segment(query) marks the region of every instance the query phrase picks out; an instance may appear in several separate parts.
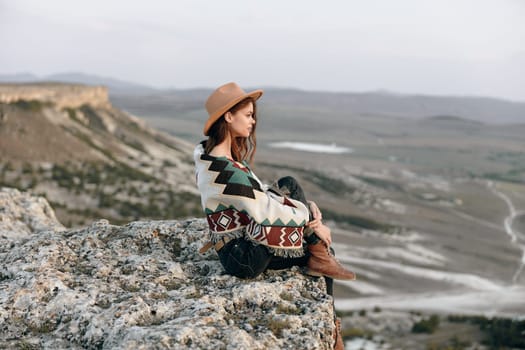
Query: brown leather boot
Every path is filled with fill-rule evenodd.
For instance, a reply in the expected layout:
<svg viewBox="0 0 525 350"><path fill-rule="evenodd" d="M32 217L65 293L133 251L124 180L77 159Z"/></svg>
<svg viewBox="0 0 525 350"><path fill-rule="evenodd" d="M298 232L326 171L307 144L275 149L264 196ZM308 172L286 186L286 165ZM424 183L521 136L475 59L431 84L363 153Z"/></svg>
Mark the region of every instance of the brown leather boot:
<svg viewBox="0 0 525 350"><path fill-rule="evenodd" d="M341 319L339 318L338 317L335 321L335 325L336 327L334 337L334 350L344 350L344 345L341 332Z"/></svg>
<svg viewBox="0 0 525 350"><path fill-rule="evenodd" d="M327 246L322 242L317 243L308 245L308 249L311 255L308 260L307 265L307 274L314 276L324 276L341 280L356 280L356 274L346 269L329 253Z"/></svg>

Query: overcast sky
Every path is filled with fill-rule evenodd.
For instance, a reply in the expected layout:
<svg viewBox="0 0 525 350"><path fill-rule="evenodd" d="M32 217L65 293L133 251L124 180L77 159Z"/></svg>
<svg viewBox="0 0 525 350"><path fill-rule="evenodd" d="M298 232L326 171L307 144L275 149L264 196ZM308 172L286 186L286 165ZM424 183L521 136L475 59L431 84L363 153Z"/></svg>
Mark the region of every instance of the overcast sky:
<svg viewBox="0 0 525 350"><path fill-rule="evenodd" d="M158 87L214 87L229 81L236 81L245 87L293 87L310 90L347 91L356 92L384 89L394 92L448 95L483 95L525 101L525 1L521 0L313 0L209 1L193 0L150 0L146 1L104 0L75 1L67 0L0 0L0 74L28 72L39 76L72 71L111 77Z"/></svg>

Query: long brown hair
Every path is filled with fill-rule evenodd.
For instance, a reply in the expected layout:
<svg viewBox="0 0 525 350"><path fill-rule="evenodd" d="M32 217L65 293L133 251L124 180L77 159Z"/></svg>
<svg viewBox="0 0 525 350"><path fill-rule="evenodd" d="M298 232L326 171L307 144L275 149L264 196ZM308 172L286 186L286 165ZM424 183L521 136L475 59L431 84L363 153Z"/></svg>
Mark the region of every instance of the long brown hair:
<svg viewBox="0 0 525 350"><path fill-rule="evenodd" d="M232 156L235 161L242 161L246 160L251 164L255 155L256 147L256 134L255 132L257 123L256 110L256 101L251 97L247 97L232 107L228 112L235 113L239 110L245 107L251 103L253 106L253 114L252 116L256 122L253 126L252 131L249 137L237 137L232 140L231 150ZM226 138L229 132L228 125L223 114L210 128L208 133L209 137L205 146L205 153L210 153L214 147L223 142Z"/></svg>

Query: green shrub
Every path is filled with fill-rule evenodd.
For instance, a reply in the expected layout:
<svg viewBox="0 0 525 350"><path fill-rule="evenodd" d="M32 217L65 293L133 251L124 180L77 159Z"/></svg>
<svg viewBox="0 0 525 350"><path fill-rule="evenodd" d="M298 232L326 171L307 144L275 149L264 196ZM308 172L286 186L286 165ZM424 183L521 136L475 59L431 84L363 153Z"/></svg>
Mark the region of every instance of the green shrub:
<svg viewBox="0 0 525 350"><path fill-rule="evenodd" d="M525 348L525 320L521 320L505 318L488 318L484 316L451 315L447 318L451 322L477 324L486 337L484 343L492 349L497 349L510 347L513 348Z"/></svg>
<svg viewBox="0 0 525 350"><path fill-rule="evenodd" d="M428 334L434 333L434 331L438 328L439 324L439 318L437 315L433 315L429 317L429 318L421 320L413 324L412 331L414 333L430 333Z"/></svg>
<svg viewBox="0 0 525 350"><path fill-rule="evenodd" d="M58 164L54 164L52 170L52 174L51 176L52 180L56 181L60 187L62 187L70 189L74 187L74 181L75 173L73 173L70 167L63 166Z"/></svg>
<svg viewBox="0 0 525 350"><path fill-rule="evenodd" d="M37 112L41 111L44 107L52 106L54 104L50 102L45 102L37 100L28 100L20 99L10 104L12 105L22 109L25 110L33 112Z"/></svg>
<svg viewBox="0 0 525 350"><path fill-rule="evenodd" d="M65 108L64 110L66 111L70 119L71 119L77 122L78 123L83 124L77 116L76 113L76 109L72 108Z"/></svg>
<svg viewBox="0 0 525 350"><path fill-rule="evenodd" d="M22 164L22 173L25 174L32 174L33 172L33 168L31 164L26 162Z"/></svg>
<svg viewBox="0 0 525 350"><path fill-rule="evenodd" d="M349 328L341 330L341 334L344 339L361 338L366 338L370 337L370 333L364 330L357 328Z"/></svg>
<svg viewBox="0 0 525 350"><path fill-rule="evenodd" d="M481 329L489 338L484 342L493 349L497 349L505 347L518 348L525 348L525 320L518 320L499 318L494 318L492 319L478 320Z"/></svg>

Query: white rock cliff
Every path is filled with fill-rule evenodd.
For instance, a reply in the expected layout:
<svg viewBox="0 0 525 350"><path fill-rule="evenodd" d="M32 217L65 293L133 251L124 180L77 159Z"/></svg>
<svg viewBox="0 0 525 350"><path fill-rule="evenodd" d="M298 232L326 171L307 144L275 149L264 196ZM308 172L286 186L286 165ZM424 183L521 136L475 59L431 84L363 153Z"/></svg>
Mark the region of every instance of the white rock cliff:
<svg viewBox="0 0 525 350"><path fill-rule="evenodd" d="M45 200L17 190L4 188L0 192L0 348L95 349L330 349L334 330L332 300L325 292L324 280L305 276L297 268L268 272L253 280L242 280L225 274L214 251L199 255L198 250L206 239L207 225L204 219L193 219L182 221L140 221L121 226L110 225L106 220L95 221L91 226L73 230L66 229L56 220L52 209Z"/></svg>
<svg viewBox="0 0 525 350"><path fill-rule="evenodd" d="M43 102L53 102L57 108L76 108L86 104L96 107L106 108L110 106L107 87L101 86L89 86L78 84L50 83L31 83L27 84L0 84L0 103L10 103L22 100L35 100Z"/></svg>

